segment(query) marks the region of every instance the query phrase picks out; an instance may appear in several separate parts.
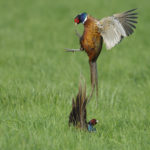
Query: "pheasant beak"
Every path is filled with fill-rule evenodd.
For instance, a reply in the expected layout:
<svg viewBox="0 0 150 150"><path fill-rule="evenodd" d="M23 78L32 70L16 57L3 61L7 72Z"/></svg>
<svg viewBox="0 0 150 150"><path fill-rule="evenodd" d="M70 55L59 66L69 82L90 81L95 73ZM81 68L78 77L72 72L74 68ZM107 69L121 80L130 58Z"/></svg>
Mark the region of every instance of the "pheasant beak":
<svg viewBox="0 0 150 150"><path fill-rule="evenodd" d="M75 21L75 26L77 26L77 23Z"/></svg>

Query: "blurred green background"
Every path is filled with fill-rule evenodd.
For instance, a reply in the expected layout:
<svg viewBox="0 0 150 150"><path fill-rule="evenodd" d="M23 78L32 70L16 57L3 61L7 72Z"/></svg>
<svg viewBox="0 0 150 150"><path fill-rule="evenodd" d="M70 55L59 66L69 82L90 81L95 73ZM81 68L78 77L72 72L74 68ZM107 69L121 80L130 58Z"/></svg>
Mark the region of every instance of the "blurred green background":
<svg viewBox="0 0 150 150"><path fill-rule="evenodd" d="M147 0L128 0L124 1L120 0L78 0L74 1L46 0L1 0L0 3L0 150L24 150L28 149L41 150L53 149L72 150L93 150L97 149L108 150L146 150L150 149L150 59L150 44L149 40L150 30L150 2ZM106 51L105 45L98 60L99 98L98 109L95 108L96 100L94 96L87 108L87 119L96 118L100 121L96 126L98 132L94 133L83 132L72 127L68 128L68 118L71 108L72 98L76 96L78 89L80 74L84 75L87 85L87 95L90 91L90 82L88 58L85 53L77 53L73 54L64 52L64 48L79 48L79 41L75 34L73 20L76 15L82 12L86 12L95 17L100 19L110 15L132 9L138 8L139 17L137 27L133 35L125 39L118 45L110 51ZM77 29L82 33L84 28L80 24Z"/></svg>

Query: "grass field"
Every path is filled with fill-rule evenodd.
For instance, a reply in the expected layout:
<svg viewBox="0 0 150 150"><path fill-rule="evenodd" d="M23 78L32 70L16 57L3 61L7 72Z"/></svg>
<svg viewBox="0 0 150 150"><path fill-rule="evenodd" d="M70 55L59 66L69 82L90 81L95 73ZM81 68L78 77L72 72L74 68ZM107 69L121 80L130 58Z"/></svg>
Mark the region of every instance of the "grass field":
<svg viewBox="0 0 150 150"><path fill-rule="evenodd" d="M93 1L89 0L75 1L60 0L56 1L48 0L15 0L11 1L1 0L0 3L0 150L97 150L146 150L150 149L150 44L149 40L150 30L150 2L146 0L128 0L124 1L118 0L97 0ZM88 58L85 53L80 53L72 54L64 52L63 48L79 48L78 38L75 36L73 19L78 13L87 12L98 19L116 13L128 10L134 8L138 8L139 16L136 32L130 37L125 39L111 51L106 51L105 45L98 61L99 95L99 100L98 109L95 108L96 100L94 96L87 108L87 119L96 118L100 122L96 125L97 133L92 133L84 132L68 126L68 118L71 108L72 97L75 97L77 93L80 74L84 75L87 85L87 94L90 94L90 82ZM83 29L81 24L78 29L81 33Z"/></svg>

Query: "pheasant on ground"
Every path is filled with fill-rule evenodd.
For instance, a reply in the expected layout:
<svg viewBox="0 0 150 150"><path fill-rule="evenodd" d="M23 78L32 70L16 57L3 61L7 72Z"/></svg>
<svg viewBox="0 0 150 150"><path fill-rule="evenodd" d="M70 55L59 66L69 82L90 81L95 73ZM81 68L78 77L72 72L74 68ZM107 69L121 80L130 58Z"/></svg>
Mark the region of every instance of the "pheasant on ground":
<svg viewBox="0 0 150 150"><path fill-rule="evenodd" d="M72 109L69 116L69 127L72 123L75 127L82 129L83 130L88 130L90 132L96 131L96 128L95 130L94 125L96 125L98 121L99 120L93 119L88 122L87 122L86 118L87 114L85 113L87 113L86 109L87 101L88 98L86 96L86 86L83 87L83 89L80 82L79 87L79 91L76 97L76 99L73 98L72 103Z"/></svg>

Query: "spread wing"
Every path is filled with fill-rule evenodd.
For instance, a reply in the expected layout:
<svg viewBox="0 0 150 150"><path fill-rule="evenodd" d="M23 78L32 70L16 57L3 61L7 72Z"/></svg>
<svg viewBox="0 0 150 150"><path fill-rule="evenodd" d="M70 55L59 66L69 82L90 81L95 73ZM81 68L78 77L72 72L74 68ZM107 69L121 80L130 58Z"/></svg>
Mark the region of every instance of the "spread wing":
<svg viewBox="0 0 150 150"><path fill-rule="evenodd" d="M110 49L120 42L124 37L128 36L133 33L134 29L136 28L134 24L138 22L136 21L137 17L137 13L132 12L136 10L137 9L133 9L128 11L127 11L123 13L117 14L115 14L112 16L101 19L98 23L99 30L103 38L105 45L106 43L106 47L108 50Z"/></svg>

